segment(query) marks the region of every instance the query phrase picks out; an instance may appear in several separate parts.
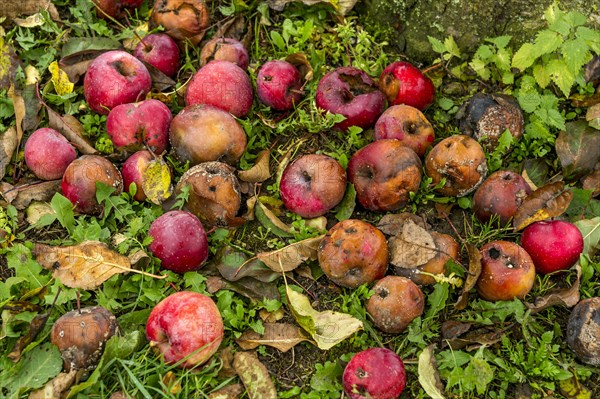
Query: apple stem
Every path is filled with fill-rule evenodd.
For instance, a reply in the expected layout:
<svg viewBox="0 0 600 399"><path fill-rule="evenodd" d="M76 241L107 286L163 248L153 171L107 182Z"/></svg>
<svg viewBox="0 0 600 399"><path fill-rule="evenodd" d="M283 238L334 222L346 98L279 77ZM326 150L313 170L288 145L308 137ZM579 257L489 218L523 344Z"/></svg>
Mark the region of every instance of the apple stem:
<svg viewBox="0 0 600 399"><path fill-rule="evenodd" d="M433 70L440 68L442 65L443 67L443 63L440 62L440 63L435 64L423 70L422 71L423 74L426 74Z"/></svg>
<svg viewBox="0 0 600 399"><path fill-rule="evenodd" d="M143 45L146 51L150 51L152 48L153 47L145 43L143 39L137 32L138 31L133 30L134 35Z"/></svg>
<svg viewBox="0 0 600 399"><path fill-rule="evenodd" d="M445 215L444 218L446 221L450 226L451 227L455 234L461 242L463 246L466 246L466 242L458 232L457 230L447 215Z"/></svg>

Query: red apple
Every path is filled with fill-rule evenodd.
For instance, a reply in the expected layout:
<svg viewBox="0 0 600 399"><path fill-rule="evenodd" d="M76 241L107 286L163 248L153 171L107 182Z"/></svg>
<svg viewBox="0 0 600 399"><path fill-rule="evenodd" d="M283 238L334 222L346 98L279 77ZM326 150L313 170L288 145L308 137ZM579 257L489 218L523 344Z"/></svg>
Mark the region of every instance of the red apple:
<svg viewBox="0 0 600 399"><path fill-rule="evenodd" d="M132 10L140 7L144 0L92 0L96 6L97 14L98 18L109 19L108 17L114 18L118 18L123 17L124 13L123 9L126 8Z"/></svg>
<svg viewBox="0 0 600 399"><path fill-rule="evenodd" d="M166 213L157 218L151 225L148 232L149 236L154 238L149 248L154 256L161 260L161 266L166 269L179 273L183 273L199 269L208 257L208 243L206 234L200 220L190 212L175 210Z"/></svg>
<svg viewBox="0 0 600 399"><path fill-rule="evenodd" d="M374 81L362 70L351 67L342 67L326 74L319 82L316 93L316 105L320 108L335 114L341 114L347 118L343 121L337 124L336 128L344 131L353 126L358 126L364 129L372 127L385 108L385 96L378 88Z"/></svg>
<svg viewBox="0 0 600 399"><path fill-rule="evenodd" d="M433 103L435 96L435 88L431 80L427 77L417 68L408 62L402 61L396 61L386 67L381 74L379 81L379 86L386 96L390 105L404 104L423 110Z"/></svg>
<svg viewBox="0 0 600 399"><path fill-rule="evenodd" d="M515 214L522 202L532 191L528 184L522 176L512 171L503 170L495 172L486 179L479 187L476 191L473 197L473 210L476 216L481 222L488 222L493 215L498 215L502 225L506 225Z"/></svg>
<svg viewBox="0 0 600 399"><path fill-rule="evenodd" d="M561 270L567 270L577 262L584 247L584 243L582 235L579 229L573 224L566 221L558 220L542 221L531 224L524 229L521 239L521 244L531 257L538 273L545 274Z"/></svg>
<svg viewBox="0 0 600 399"><path fill-rule="evenodd" d="M239 118L246 116L249 112L252 106L253 100L253 93L251 81L245 71L235 64L227 61L211 61L199 70L193 77L188 87L185 99L186 105L205 104L212 105L222 109L230 113Z"/></svg>
<svg viewBox="0 0 600 399"><path fill-rule="evenodd" d="M243 44L237 40L231 38L215 37L208 41L203 47L200 56L200 65L203 66L209 62L215 60L229 61L234 63L244 70L247 70L249 63L249 56L247 51Z"/></svg>
<svg viewBox="0 0 600 399"><path fill-rule="evenodd" d="M153 99L137 102L119 105L113 108L110 112L106 122L107 132L116 148L131 151L136 151L148 148L156 154L162 154L166 149L168 144L169 132L172 116L170 109L163 102Z"/></svg>
<svg viewBox="0 0 600 399"><path fill-rule="evenodd" d="M206 362L218 349L224 334L224 327L222 318L216 305L210 298L197 292L183 291L170 295L155 306L150 313L146 326L146 335L151 347L163 355L165 363L174 364L178 363L180 367L191 368L198 366Z"/></svg>
<svg viewBox="0 0 600 399"><path fill-rule="evenodd" d="M136 184L136 193L133 198L137 201L145 201L147 197L143 189L143 175L149 164L155 157L148 151L138 151L129 157L123 164L121 171L123 179L125 192L129 192L129 188L133 182Z"/></svg>
<svg viewBox="0 0 600 399"><path fill-rule="evenodd" d="M402 145L398 140L389 139L387 140L379 140L369 144L355 153L350 160L348 166L348 178L355 186L359 203L366 209L374 211L391 211L400 209L407 204L410 192L416 192L419 188L421 180L421 161L415 152L411 149Z"/></svg>
<svg viewBox="0 0 600 399"><path fill-rule="evenodd" d="M288 62L275 60L266 62L259 70L256 83L257 87L257 94L261 102L274 109L280 111L290 110L302 99L302 81L299 70L292 64Z"/></svg>
<svg viewBox="0 0 600 399"><path fill-rule="evenodd" d="M346 187L346 172L336 160L326 155L310 154L299 157L287 166L282 175L280 182L280 196L286 208L305 218L312 218L324 215L341 201L344 195Z"/></svg>
<svg viewBox="0 0 600 399"><path fill-rule="evenodd" d="M176 42L168 35L160 33L147 35L143 39L143 41L138 44L134 51L134 56L139 59L153 66L169 77L174 77L178 72L180 65L180 52Z"/></svg>
<svg viewBox="0 0 600 399"><path fill-rule="evenodd" d="M394 105L389 108L380 116L375 125L375 130L374 134L376 140L387 139L397 139L404 145L412 149L419 157L423 157L428 149L432 146L435 138L433 127L421 111L416 108L406 105Z"/></svg>
<svg viewBox="0 0 600 399"><path fill-rule="evenodd" d="M92 110L100 114L106 114L117 105L130 103L144 99L151 89L152 81L150 74L142 62L125 51L116 50L104 53L95 58L89 66L84 79L84 96Z"/></svg>
<svg viewBox="0 0 600 399"><path fill-rule="evenodd" d="M476 284L477 290L481 297L489 301L510 300L517 298L522 299L529 293L533 286L535 279L535 267L528 253L521 247L514 243L500 240L491 242L483 246L480 251L482 256L481 264L482 266L481 273Z"/></svg>
<svg viewBox="0 0 600 399"><path fill-rule="evenodd" d="M401 358L394 352L386 348L371 348L355 354L345 368L342 378L344 390L350 399L394 399L398 398L404 389L406 384L406 374L404 364Z"/></svg>
<svg viewBox="0 0 600 399"><path fill-rule="evenodd" d="M25 143L24 150L24 155L25 161L29 169L39 178L43 180L53 180L61 178L69 164L78 157L74 148L65 137L55 130L50 128L41 128L32 133Z"/></svg>

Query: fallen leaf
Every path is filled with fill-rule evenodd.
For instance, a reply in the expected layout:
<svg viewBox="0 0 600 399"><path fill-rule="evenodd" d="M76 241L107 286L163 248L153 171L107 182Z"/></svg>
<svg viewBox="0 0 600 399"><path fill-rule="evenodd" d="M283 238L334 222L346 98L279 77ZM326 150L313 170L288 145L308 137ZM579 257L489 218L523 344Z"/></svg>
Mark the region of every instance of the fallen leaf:
<svg viewBox="0 0 600 399"><path fill-rule="evenodd" d="M317 253L319 245L325 235L315 237L296 242L277 250L269 252L258 253L256 257L272 270L279 272L288 272L293 270L305 261L317 259Z"/></svg>
<svg viewBox="0 0 600 399"><path fill-rule="evenodd" d="M25 28L32 28L41 26L45 23L40 13L36 13L25 18L14 18L14 22L17 26Z"/></svg>
<svg viewBox="0 0 600 399"><path fill-rule="evenodd" d="M600 162L597 163L593 172L586 176L582 180L582 188L592 192L592 197L597 197L600 193Z"/></svg>
<svg viewBox="0 0 600 399"><path fill-rule="evenodd" d="M254 183L263 182L271 177L270 168L270 150L264 150L259 153L256 159L255 163L253 167L247 170L242 171L238 171L238 177L243 181Z"/></svg>
<svg viewBox="0 0 600 399"><path fill-rule="evenodd" d="M586 83L591 83L596 86L600 81L600 56L596 55L587 63L584 68L584 74Z"/></svg>
<svg viewBox="0 0 600 399"><path fill-rule="evenodd" d="M244 33L247 29L246 26L245 19L242 14L237 14L235 17L230 19L223 23L220 23L213 37L220 38L222 37L227 38L232 38L236 40L241 41Z"/></svg>
<svg viewBox="0 0 600 399"><path fill-rule="evenodd" d="M263 301L266 299L277 300L281 300L277 282L266 283L250 278L246 277L234 282L229 282L218 276L209 276L206 282L207 290L211 294L220 290L225 289L233 291L252 300Z"/></svg>
<svg viewBox="0 0 600 399"><path fill-rule="evenodd" d="M208 395L208 399L237 399L241 396L244 391L244 387L240 384L232 384L217 390L213 392Z"/></svg>
<svg viewBox="0 0 600 399"><path fill-rule="evenodd" d="M78 372L80 371L74 369L67 373L61 373L46 383L44 387L33 391L29 394L28 399L50 399L63 398L72 385L75 383Z"/></svg>
<svg viewBox="0 0 600 399"><path fill-rule="evenodd" d="M247 352L235 352L233 366L245 387L248 395L249 399L277 399L277 392L273 382L270 377L267 368L260 362L255 354Z"/></svg>
<svg viewBox="0 0 600 399"><path fill-rule="evenodd" d="M9 0L0 0L0 10L2 10L2 15L12 19L20 15L32 15L38 13L43 10L47 10L53 20L58 21L60 17L56 8L52 3L51 0L21 0L17 1Z"/></svg>
<svg viewBox="0 0 600 399"><path fill-rule="evenodd" d="M152 80L152 84L155 89L160 92L164 91L169 88L173 87L177 82L172 79L157 68L150 64L146 62L142 61L146 67L150 75Z"/></svg>
<svg viewBox="0 0 600 399"><path fill-rule="evenodd" d="M23 130L27 132L31 132L37 129L41 121L40 111L42 107L42 105L37 95L36 83L32 83L25 86L21 93L25 107L25 116L22 123ZM35 70L35 68L27 68L26 75L29 70Z"/></svg>
<svg viewBox="0 0 600 399"><path fill-rule="evenodd" d="M4 178L6 171L7 166L10 164L13 155L17 147L18 143L17 133L16 128L13 126L8 128L5 132L0 135L0 180Z"/></svg>
<svg viewBox="0 0 600 399"><path fill-rule="evenodd" d="M425 392L433 399L443 399L445 398L443 394L444 388L438 373L437 366L433 351L435 347L433 344L426 347L419 356L418 361L418 379Z"/></svg>
<svg viewBox="0 0 600 399"><path fill-rule="evenodd" d="M596 163L600 161L600 133L595 129L589 126L587 122L582 120L578 120L573 122L567 122L565 130L560 132L555 143L555 149L561 163L563 176L567 179L572 180L577 179L589 173L593 170Z"/></svg>
<svg viewBox="0 0 600 399"><path fill-rule="evenodd" d="M8 91L8 95L12 100L14 109L15 123L16 128L17 132L17 147L19 147L21 141L23 136L23 120L26 113L25 104L20 92L16 91L13 85L11 85Z"/></svg>
<svg viewBox="0 0 600 399"><path fill-rule="evenodd" d="M221 275L228 281L237 281L245 277L252 278L264 282L271 282L276 280L281 277L281 274L270 269L261 261L255 258L248 263L248 256L241 252L235 250L227 246L217 254L213 262Z"/></svg>
<svg viewBox="0 0 600 399"><path fill-rule="evenodd" d="M287 56L285 60L286 61L294 65L298 70L303 80L304 84L309 81L313 79L313 69L305 53L298 52L300 53L294 53Z"/></svg>
<svg viewBox="0 0 600 399"><path fill-rule="evenodd" d="M572 199L572 193L565 189L564 182L559 181L544 185L536 190L524 199L521 205L518 209L513 219L513 224L515 227L515 231L521 230L533 223L561 215L568 207Z"/></svg>
<svg viewBox="0 0 600 399"><path fill-rule="evenodd" d="M238 345L244 350L250 350L262 345L270 346L275 348L282 352L286 352L301 342L310 340L309 338L301 328L293 324L279 323L265 323L264 326L265 329L264 334L259 334L253 330L249 330L243 333L240 337L235 340Z"/></svg>
<svg viewBox="0 0 600 399"><path fill-rule="evenodd" d="M363 328L363 323L350 315L338 312L334 312L329 310L321 312L317 311L311 306L309 298L304 295L286 287L288 306L297 323L307 332L311 335L319 348L323 350L328 350Z"/></svg>
<svg viewBox="0 0 600 399"><path fill-rule="evenodd" d="M54 277L60 280L62 284L72 288L77 288L89 290L97 287L114 275L129 272L134 272L161 279L168 275L158 276L132 269L128 258L109 249L107 245L101 242L93 241L87 241L74 246L60 247L41 244L34 244L33 253L38 263L52 272Z"/></svg>
<svg viewBox="0 0 600 399"><path fill-rule="evenodd" d="M281 238L285 238L293 236L291 232L291 227L284 223L258 198L254 205L254 217L267 229L277 236Z"/></svg>
<svg viewBox="0 0 600 399"><path fill-rule="evenodd" d="M346 0L342 1L330 0L266 0L269 7L277 11L282 11L288 3L301 2L306 5L310 6L322 3L331 4L336 11L341 15L346 15L354 6L358 0Z"/></svg>
<svg viewBox="0 0 600 399"><path fill-rule="evenodd" d="M573 307L579 302L580 298L579 290L582 270L580 265L576 264L574 267L577 273L577 276L571 287L553 290L547 294L543 296L535 298L534 303L526 303L527 308L532 311L533 314L550 307L557 305L562 305L568 307Z"/></svg>
<svg viewBox="0 0 600 399"><path fill-rule="evenodd" d="M87 155L99 153L85 138L83 126L81 124L74 116L68 114L61 116L45 104L48 113L49 123L48 121L49 127L56 129L58 131L82 153Z"/></svg>
<svg viewBox="0 0 600 399"><path fill-rule="evenodd" d="M48 68L51 74L51 80L53 84L55 91L58 95L65 95L73 92L74 85L69 79L68 75L62 70L60 68L57 61L53 61Z"/></svg>
<svg viewBox="0 0 600 399"><path fill-rule="evenodd" d="M264 322L269 323L275 323L285 317L285 313L283 309L284 308L280 308L273 312L270 312L265 309L261 309L259 312L259 316Z"/></svg>
<svg viewBox="0 0 600 399"><path fill-rule="evenodd" d="M135 34L133 38L123 40L123 45L124 49L128 50L132 53L140 42L139 37L145 37L148 33L149 29L148 22L146 22L134 28L135 33L137 33L137 37Z"/></svg>
<svg viewBox="0 0 600 399"><path fill-rule="evenodd" d="M584 243L584 248L582 253L592 258L600 247L600 217L596 217L592 219L581 220L574 222L580 231L583 237Z"/></svg>
<svg viewBox="0 0 600 399"><path fill-rule="evenodd" d="M148 200L155 204L159 205L163 203L166 199L170 197L173 191L171 172L169 166L161 157L150 161L142 174L142 190L146 195Z"/></svg>
<svg viewBox="0 0 600 399"><path fill-rule="evenodd" d="M522 176L528 183L532 190L535 190L547 183L549 171L549 167L545 160L540 158L530 159L525 160L523 168Z"/></svg>
<svg viewBox="0 0 600 399"><path fill-rule="evenodd" d="M592 128L599 130L600 130L600 103L597 104L591 107L589 107L586 113L586 120Z"/></svg>
<svg viewBox="0 0 600 399"><path fill-rule="evenodd" d="M85 75L89 66L94 59L107 50L86 50L65 57L59 60L59 65L66 74L71 82L77 83L81 77Z"/></svg>
<svg viewBox="0 0 600 399"><path fill-rule="evenodd" d="M356 189L352 183L348 183L344 196L342 200L338 206L337 205L335 216L338 221L343 221L351 218L355 208L356 204Z"/></svg>
<svg viewBox="0 0 600 399"><path fill-rule="evenodd" d="M55 194L60 190L61 180L54 180L52 181L48 181L32 183L26 183L22 185L12 187L9 189L2 192L2 196L11 204L20 211L28 207L32 201L41 201L45 202L50 201Z"/></svg>
<svg viewBox="0 0 600 399"><path fill-rule="evenodd" d="M30 324L26 334L19 337L17 341L14 345L11 352L6 356L14 362L19 362L23 351L29 344L33 342L39 333L44 327L50 315L49 311L48 313L37 314L33 319Z"/></svg>
<svg viewBox="0 0 600 399"><path fill-rule="evenodd" d="M418 226L424 229L428 229L429 227L426 223L424 219L412 213L406 212L395 214L387 214L382 217L376 227L384 233L384 234L392 236L401 235L405 224L410 220Z"/></svg>
<svg viewBox="0 0 600 399"><path fill-rule="evenodd" d="M592 392L589 388L585 386L579 381L577 377L574 376L564 380L560 380L558 386L559 384L560 393L567 399L592 399Z"/></svg>
<svg viewBox="0 0 600 399"><path fill-rule="evenodd" d="M438 203L436 202L434 206L436 211L436 217L440 219L444 219L450 216L454 207L455 204L451 203L447 204L442 203Z"/></svg>
<svg viewBox="0 0 600 399"><path fill-rule="evenodd" d="M460 310L464 309L468 303L469 291L474 288L477 281L481 273L481 254L479 250L474 246L470 244L466 244L469 262L469 269L467 273L467 277L462 290L460 297L454 305L455 309Z"/></svg>
<svg viewBox="0 0 600 399"><path fill-rule="evenodd" d="M14 84L16 76L16 72L19 67L22 67L22 62L16 54L13 47L9 43L4 41L4 30L0 27L0 90L4 89L8 90L10 86Z"/></svg>
<svg viewBox="0 0 600 399"><path fill-rule="evenodd" d="M218 357L220 360L222 365L219 371L218 376L221 378L228 378L236 376L237 374L233 367L233 361L234 357L233 346L229 345L218 352Z"/></svg>
<svg viewBox="0 0 600 399"><path fill-rule="evenodd" d="M138 269L144 269L150 263L151 259L149 255L143 250L140 249L136 251L127 256L128 259L131 267L135 267Z"/></svg>
<svg viewBox="0 0 600 399"><path fill-rule="evenodd" d="M49 202L32 201L30 205L26 208L26 221L31 225L36 224L43 217L47 215L55 215L56 213L52 207L52 206Z"/></svg>
<svg viewBox="0 0 600 399"><path fill-rule="evenodd" d="M429 232L410 219L403 224L401 234L394 236L389 239L389 249L391 257L390 263L397 267L412 269L422 265L435 257L437 253L437 248L433 238Z"/></svg>

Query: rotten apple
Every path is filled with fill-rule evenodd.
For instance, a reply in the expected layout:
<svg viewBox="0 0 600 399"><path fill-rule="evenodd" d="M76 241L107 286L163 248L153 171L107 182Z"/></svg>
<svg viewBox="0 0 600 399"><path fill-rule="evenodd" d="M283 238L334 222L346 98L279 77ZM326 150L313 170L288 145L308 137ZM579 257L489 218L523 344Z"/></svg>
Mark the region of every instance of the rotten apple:
<svg viewBox="0 0 600 399"><path fill-rule="evenodd" d="M346 394L352 399L397 399L405 388L406 382L406 373L404 364L401 358L394 352L386 348L371 348L355 354L345 367L342 378L343 386Z"/></svg>
<svg viewBox="0 0 600 399"><path fill-rule="evenodd" d="M61 178L69 164L77 158L77 154L75 149L64 136L55 130L50 128L40 128L32 133L25 143L24 150L24 157L28 168L39 178L43 180L53 180Z"/></svg>
<svg viewBox="0 0 600 399"><path fill-rule="evenodd" d="M155 0L149 24L152 29L158 26L163 26L166 34L170 35L174 39L181 42L188 40L195 46L202 40L205 30L209 27L210 19L210 14L208 8L203 0Z"/></svg>
<svg viewBox="0 0 600 399"><path fill-rule="evenodd" d="M256 87L258 97L262 103L278 111L283 111L292 109L302 99L302 79L299 71L294 65L286 61L274 60L265 63L259 70L257 78Z"/></svg>
<svg viewBox="0 0 600 399"><path fill-rule="evenodd" d="M412 149L419 157L423 157L428 149L432 146L435 138L433 127L421 111L416 108L406 105L395 105L390 107L380 116L375 125L375 130L374 134L376 140L387 139L397 139L404 145Z"/></svg>
<svg viewBox="0 0 600 399"><path fill-rule="evenodd" d="M143 189L144 173L148 167L149 163L155 158L150 151L139 151L130 156L123 164L121 171L121 174L123 178L125 192L129 192L131 184L136 184L136 192L133 198L137 201L145 201L147 197Z"/></svg>
<svg viewBox="0 0 600 399"><path fill-rule="evenodd" d="M489 221L493 215L498 215L500 222L504 227L514 216L524 199L532 192L531 188L522 176L514 172L505 170L495 172L486 179L479 187L476 191L473 197L473 210L476 216L480 221L485 222Z"/></svg>
<svg viewBox="0 0 600 399"><path fill-rule="evenodd" d="M423 74L420 70L410 63L405 61L396 61L387 66L383 71L379 79L379 85L381 90L386 96L390 105L395 105L404 104L423 110L433 103L435 96L435 88L431 80Z"/></svg>
<svg viewBox="0 0 600 399"><path fill-rule="evenodd" d="M180 65L180 51L178 45L169 35L161 33L156 33L145 36L137 46L134 51L134 56L142 61L153 66L167 76L174 77L178 72Z"/></svg>
<svg viewBox="0 0 600 399"><path fill-rule="evenodd" d="M579 359L584 363L596 366L600 365L600 297L592 297L580 301L572 310L567 325L566 334L567 344Z"/></svg>
<svg viewBox="0 0 600 399"><path fill-rule="evenodd" d="M233 62L234 63L244 70L247 70L249 63L249 56L247 50L241 42L232 38L218 37L214 37L204 45L200 54L200 66L204 66L211 61L216 60Z"/></svg>

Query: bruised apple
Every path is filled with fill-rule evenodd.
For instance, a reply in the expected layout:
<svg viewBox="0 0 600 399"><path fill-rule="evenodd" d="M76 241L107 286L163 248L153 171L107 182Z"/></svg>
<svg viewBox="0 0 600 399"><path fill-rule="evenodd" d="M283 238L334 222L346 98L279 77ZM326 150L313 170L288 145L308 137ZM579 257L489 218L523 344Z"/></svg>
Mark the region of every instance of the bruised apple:
<svg viewBox="0 0 600 399"><path fill-rule="evenodd" d="M191 368L201 365L210 359L212 355L216 353L223 338L224 332L223 320L215 303L207 296L196 292L182 291L170 295L155 306L150 313L146 325L146 336L152 348L163 356L165 362L169 364L176 364L180 367Z"/></svg>
<svg viewBox="0 0 600 399"><path fill-rule="evenodd" d="M504 170L495 172L488 177L479 187L476 191L473 197L473 210L476 216L480 221L485 222L489 221L493 215L498 215L502 225L506 225L515 214L523 201L532 191L529 185L521 175L511 171Z"/></svg>
<svg viewBox="0 0 600 399"><path fill-rule="evenodd" d="M387 271L389 254L387 242L382 232L367 222L356 219L349 219L338 223L331 228L321 242L318 251L318 261L323 271L331 281L341 286L352 288L374 281L383 277Z"/></svg>
<svg viewBox="0 0 600 399"><path fill-rule="evenodd" d="M408 203L410 192L415 192L420 188L422 162L413 150L403 145L400 141L392 139L374 141L353 154L348 165L348 179L354 184L359 202L364 208L374 211L391 211L400 209Z"/></svg>
<svg viewBox="0 0 600 399"><path fill-rule="evenodd" d="M394 352L386 348L370 348L354 355L345 368L343 373L342 380L345 392L350 399L397 399L405 388L406 382L406 375L404 363L400 357Z"/></svg>
<svg viewBox="0 0 600 399"><path fill-rule="evenodd" d="M176 42L168 35L161 33L146 35L134 50L134 56L139 59L151 65L169 77L174 77L178 72L180 65L180 51Z"/></svg>
<svg viewBox="0 0 600 399"><path fill-rule="evenodd" d="M55 130L50 128L41 128L32 133L25 143L24 152L24 157L28 168L39 178L43 180L53 180L61 178L69 164L77 158L77 154L74 148L65 137Z"/></svg>
<svg viewBox="0 0 600 399"><path fill-rule="evenodd" d="M302 79L299 70L292 64L286 61L277 60L273 60L265 63L259 70L256 83L257 95L262 103L278 111L284 111L292 109L302 98Z"/></svg>
<svg viewBox="0 0 600 399"><path fill-rule="evenodd" d="M396 61L387 66L383 71L379 79L379 86L386 96L390 105L404 104L423 110L433 103L435 96L435 88L431 80L422 73L418 68L406 61Z"/></svg>
<svg viewBox="0 0 600 399"><path fill-rule="evenodd" d="M148 151L138 151L129 157L123 164L121 171L123 179L125 192L129 192L131 184L136 184L136 192L133 198L137 201L144 201L147 197L143 189L143 185L144 173L150 163L155 157Z"/></svg>
<svg viewBox="0 0 600 399"><path fill-rule="evenodd" d="M200 65L203 66L209 62L215 60L228 61L234 63L244 70L247 70L249 63L249 56L247 50L241 42L232 38L216 37L208 41L203 47L200 56Z"/></svg>
<svg viewBox="0 0 600 399"><path fill-rule="evenodd" d="M404 145L412 149L419 157L423 157L428 149L432 146L435 138L433 127L421 111L416 108L406 105L395 105L390 107L380 116L375 125L375 136L376 140L387 139L397 139Z"/></svg>
<svg viewBox="0 0 600 399"><path fill-rule="evenodd" d="M188 40L195 46L203 39L204 31L209 27L210 21L210 15L209 10L203 0L156 0L152 9L152 14L149 23L150 27L154 28L158 26L163 26L166 33L176 40L182 42Z"/></svg>

